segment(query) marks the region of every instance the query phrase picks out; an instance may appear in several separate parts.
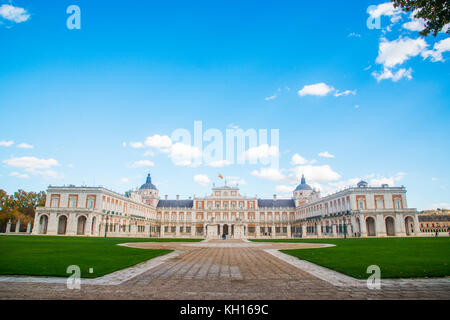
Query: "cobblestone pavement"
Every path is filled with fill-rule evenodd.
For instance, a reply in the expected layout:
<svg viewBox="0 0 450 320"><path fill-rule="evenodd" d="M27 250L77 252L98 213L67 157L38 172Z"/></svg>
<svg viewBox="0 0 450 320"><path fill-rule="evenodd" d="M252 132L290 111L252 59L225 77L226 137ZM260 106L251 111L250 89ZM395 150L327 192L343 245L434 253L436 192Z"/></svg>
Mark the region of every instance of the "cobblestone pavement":
<svg viewBox="0 0 450 320"><path fill-rule="evenodd" d="M65 284L47 283L0 282L0 299L234 299L241 300L252 299L450 299L450 283L447 279L425 280L392 280L384 282L380 290L371 290L361 285L337 286L316 277L291 264L284 261L265 251L267 249L305 248L315 246L315 244L255 244L239 241L225 241L231 246L224 246L224 241L211 241L199 246L180 243L146 243L132 244L132 246L151 248L168 248L177 250L179 254L147 271L118 285L82 285L80 290L68 290Z"/></svg>

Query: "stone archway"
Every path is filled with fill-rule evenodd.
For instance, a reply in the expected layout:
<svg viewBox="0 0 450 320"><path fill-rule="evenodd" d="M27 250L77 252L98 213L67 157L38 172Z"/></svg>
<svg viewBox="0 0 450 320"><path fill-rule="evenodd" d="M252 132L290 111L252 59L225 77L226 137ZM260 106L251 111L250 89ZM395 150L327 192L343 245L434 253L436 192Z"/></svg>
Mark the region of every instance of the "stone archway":
<svg viewBox="0 0 450 320"><path fill-rule="evenodd" d="M77 227L77 235L84 235L85 233L86 220L87 220L85 216L81 216L78 218Z"/></svg>
<svg viewBox="0 0 450 320"><path fill-rule="evenodd" d="M412 217L411 216L407 216L405 219L405 227L406 235L410 235L414 233L414 221Z"/></svg>
<svg viewBox="0 0 450 320"><path fill-rule="evenodd" d="M229 233L229 228L227 224L224 224L223 227L223 234L228 235Z"/></svg>
<svg viewBox="0 0 450 320"><path fill-rule="evenodd" d="M376 236L375 219L372 217L368 217L366 220L367 237L368 236Z"/></svg>
<svg viewBox="0 0 450 320"><path fill-rule="evenodd" d="M62 235L66 234L67 226L67 217L65 215L61 215L58 220L58 229L57 234Z"/></svg>
<svg viewBox="0 0 450 320"><path fill-rule="evenodd" d="M395 236L395 222L394 218L389 216L385 220L386 232L387 236Z"/></svg>
<svg viewBox="0 0 450 320"><path fill-rule="evenodd" d="M39 220L39 234L47 234L48 222L48 216L46 215L41 215L40 219Z"/></svg>

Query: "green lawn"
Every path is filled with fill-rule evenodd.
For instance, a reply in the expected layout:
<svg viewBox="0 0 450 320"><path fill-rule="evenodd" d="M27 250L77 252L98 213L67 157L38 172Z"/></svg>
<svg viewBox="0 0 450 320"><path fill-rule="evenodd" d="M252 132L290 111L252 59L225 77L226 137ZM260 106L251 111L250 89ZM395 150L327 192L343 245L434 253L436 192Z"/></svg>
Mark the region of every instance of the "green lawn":
<svg viewBox="0 0 450 320"><path fill-rule="evenodd" d="M192 242L201 241L201 239L177 239L141 238L111 238L77 237L30 236L10 235L1 235L0 240L0 275L23 275L46 276L58 276L67 277L66 269L70 265L78 265L81 270L81 277L86 278L95 278L171 252L171 250L160 250L131 248L115 245L120 243L135 242L166 242L177 241ZM93 274L89 273L89 268L93 268Z"/></svg>
<svg viewBox="0 0 450 320"><path fill-rule="evenodd" d="M369 275L366 271L369 265L378 265L381 270L381 278L437 277L450 276L450 237L432 238L423 238L374 238L352 239L309 239L295 240L291 239L281 240L253 240L253 241L276 242L298 242L335 244L336 247L309 249L281 250L285 253L314 263L360 279L367 279Z"/></svg>

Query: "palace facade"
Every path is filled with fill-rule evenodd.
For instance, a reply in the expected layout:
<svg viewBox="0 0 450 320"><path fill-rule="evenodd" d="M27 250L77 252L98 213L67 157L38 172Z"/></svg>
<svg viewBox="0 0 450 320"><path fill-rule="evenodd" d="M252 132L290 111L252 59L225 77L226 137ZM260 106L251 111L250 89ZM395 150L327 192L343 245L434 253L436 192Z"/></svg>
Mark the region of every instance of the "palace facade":
<svg viewBox="0 0 450 320"><path fill-rule="evenodd" d="M166 195L162 200L149 174L145 183L136 191L132 192L126 196L101 187L49 186L45 207L37 208L32 234L40 234L73 236L77 235L111 237L163 237L196 238L218 238L225 234L228 238L301 238L338 237L378 237L419 235L420 231L417 210L407 206L405 187L393 187L386 185L374 187L361 180L357 185L324 197L310 187L303 176L291 199L277 199L275 194L272 199L263 199L241 195L238 187L227 186L213 187L209 196L169 200Z"/></svg>

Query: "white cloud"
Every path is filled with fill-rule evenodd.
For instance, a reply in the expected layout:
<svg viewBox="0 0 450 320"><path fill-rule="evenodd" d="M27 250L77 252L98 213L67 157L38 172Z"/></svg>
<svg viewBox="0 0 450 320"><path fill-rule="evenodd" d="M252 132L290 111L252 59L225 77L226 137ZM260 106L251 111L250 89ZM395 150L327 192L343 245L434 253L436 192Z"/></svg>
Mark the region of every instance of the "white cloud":
<svg viewBox="0 0 450 320"><path fill-rule="evenodd" d="M386 2L373 7L372 9L368 10L369 15L373 18L379 18L382 16L387 16L391 17L391 21L394 22L398 21L400 19L402 11L400 8L395 8L393 4L390 2Z"/></svg>
<svg viewBox="0 0 450 320"><path fill-rule="evenodd" d="M273 157L277 157L279 154L278 146L270 146L267 144L263 144L259 146L251 148L244 152L244 159L252 161L256 161L259 159L268 159Z"/></svg>
<svg viewBox="0 0 450 320"><path fill-rule="evenodd" d="M231 164L228 160L217 160L219 161L214 161L206 163L207 166L213 167L215 168L227 166Z"/></svg>
<svg viewBox="0 0 450 320"><path fill-rule="evenodd" d="M261 168L259 171L257 170L252 171L251 174L252 175L260 178L269 180L274 181L280 181L285 179L286 178L279 170L271 168Z"/></svg>
<svg viewBox="0 0 450 320"><path fill-rule="evenodd" d="M450 209L450 203L444 202L440 203L436 203L431 205L433 210L438 208L443 209Z"/></svg>
<svg viewBox="0 0 450 320"><path fill-rule="evenodd" d="M144 154L143 156L154 156L155 155L154 151L150 150L147 150Z"/></svg>
<svg viewBox="0 0 450 320"><path fill-rule="evenodd" d="M149 147L153 147L158 149L162 149L163 151L171 147L172 145L172 141L169 136L165 135L166 136L162 136L158 134L155 135L147 137L144 143L145 145Z"/></svg>
<svg viewBox="0 0 450 320"><path fill-rule="evenodd" d="M180 166L189 166L193 165L193 160L198 159L202 157L202 152L199 148L178 142L170 148L169 158L170 157L175 165Z"/></svg>
<svg viewBox="0 0 450 320"><path fill-rule="evenodd" d="M438 181L439 179L440 178L432 177L431 180L434 181Z"/></svg>
<svg viewBox="0 0 450 320"><path fill-rule="evenodd" d="M15 167L25 168L42 169L47 169L53 166L59 166L59 164L57 160L53 159L41 159L34 157L20 157L16 158L12 157L14 158L3 160L3 163L7 164L8 166Z"/></svg>
<svg viewBox="0 0 450 320"><path fill-rule="evenodd" d="M335 90L332 86L328 86L328 85L322 82L323 83L319 83L310 85L305 85L302 89L298 91L299 96L305 96L309 95L320 96L325 96L329 94L331 92Z"/></svg>
<svg viewBox="0 0 450 320"><path fill-rule="evenodd" d="M136 161L130 164L129 167L134 168L150 167L154 166L154 163L152 161L148 160L138 160L140 161Z"/></svg>
<svg viewBox="0 0 450 320"><path fill-rule="evenodd" d="M350 187L354 187L360 181L364 179L360 178L356 177L357 178L352 178L345 180L333 182L330 182L329 185L333 187L337 190L341 190Z"/></svg>
<svg viewBox="0 0 450 320"><path fill-rule="evenodd" d="M360 107L360 105L355 105L354 107L355 109L359 109Z"/></svg>
<svg viewBox="0 0 450 320"><path fill-rule="evenodd" d="M323 151L325 152L321 152L317 155L320 157L329 158L334 158L335 156L331 154L327 151Z"/></svg>
<svg viewBox="0 0 450 320"><path fill-rule="evenodd" d="M333 92L335 97L346 96L352 94L352 95L356 95L356 90L345 90L343 91L337 90L332 86L330 86L322 82L323 83L319 83L311 85L305 85L302 89L298 91L299 96L305 96L309 95L318 96L325 96Z"/></svg>
<svg viewBox="0 0 450 320"><path fill-rule="evenodd" d="M124 147L124 149L127 145L127 143L126 142L122 142L122 147Z"/></svg>
<svg viewBox="0 0 450 320"><path fill-rule="evenodd" d="M0 17L1 17L7 20L12 21L16 23L19 23L27 21L30 17L30 16L25 9L19 7L15 7L11 5L7 4L4 4L0 6Z"/></svg>
<svg viewBox="0 0 450 320"><path fill-rule="evenodd" d="M375 71L371 75L379 82L383 80L390 79L394 82L396 82L403 78L410 79L408 80L412 79L412 70L410 67L409 69L401 68L395 72L393 72L389 69L388 68L384 68L383 72L379 72L379 73Z"/></svg>
<svg viewBox="0 0 450 320"><path fill-rule="evenodd" d="M352 33L349 34L348 37L354 37L359 38L362 36L360 34L352 32Z"/></svg>
<svg viewBox="0 0 450 320"><path fill-rule="evenodd" d="M10 175L11 176L19 178L25 178L25 179L29 178L29 175L25 174L23 174L16 172L11 172Z"/></svg>
<svg viewBox="0 0 450 320"><path fill-rule="evenodd" d="M353 95L356 95L356 90L346 90L341 92L338 90L337 89L334 95L335 97L346 96L351 95L349 94Z"/></svg>
<svg viewBox="0 0 450 320"><path fill-rule="evenodd" d="M311 165L306 165L302 166L298 166L293 169L296 179L300 180L301 175L304 174L307 179L312 182L334 181L340 179L340 175L331 169L330 165L315 166Z"/></svg>
<svg viewBox="0 0 450 320"><path fill-rule="evenodd" d="M35 146L25 143L21 143L17 145L18 148L27 149L33 149L34 147Z"/></svg>
<svg viewBox="0 0 450 320"><path fill-rule="evenodd" d="M37 175L42 176L46 178L57 179L61 179L65 176L63 174L58 172L54 170L48 169L43 169L29 168L25 168L24 170L35 175Z"/></svg>
<svg viewBox="0 0 450 320"><path fill-rule="evenodd" d="M9 147L15 143L12 141L0 141L0 146Z"/></svg>
<svg viewBox="0 0 450 320"><path fill-rule="evenodd" d="M193 177L194 182L195 182L203 186L207 186L210 182L210 178L205 174L198 174Z"/></svg>
<svg viewBox="0 0 450 320"><path fill-rule="evenodd" d="M423 52L422 55L424 59L431 57L431 61L435 62L439 61L443 62L444 60L442 54L444 52L450 51L450 37L435 43L433 50L428 50Z"/></svg>
<svg viewBox="0 0 450 320"><path fill-rule="evenodd" d="M380 186L383 184L387 184L392 187L396 185L396 181L397 182L403 179L403 178L406 174L402 172L400 172L395 175L390 177L385 177L381 176L373 178L369 181L369 184L373 186Z"/></svg>
<svg viewBox="0 0 450 320"><path fill-rule="evenodd" d="M292 193L294 191L295 187L296 186L288 185L278 185L275 187L275 191L278 193L286 194L288 193Z"/></svg>
<svg viewBox="0 0 450 320"><path fill-rule="evenodd" d="M421 18L418 19L414 18L411 21L407 22L402 25L403 27L404 28L411 31L419 31L419 32L425 29L425 20Z"/></svg>
<svg viewBox="0 0 450 320"><path fill-rule="evenodd" d="M303 165L308 163L308 160L303 157L297 153L295 154L294 154L291 160L291 164L294 165Z"/></svg>
<svg viewBox="0 0 450 320"><path fill-rule="evenodd" d="M379 52L376 61L378 64L382 64L386 68L391 68L403 64L407 60L420 54L426 49L428 45L423 38L412 39L408 37L404 38L400 37L397 40L389 41L383 37L379 45Z"/></svg>
<svg viewBox="0 0 450 320"><path fill-rule="evenodd" d="M129 181L129 179L124 177L125 178L121 178L120 181L120 183L128 183Z"/></svg>
<svg viewBox="0 0 450 320"><path fill-rule="evenodd" d="M246 183L247 182L243 179L239 177L235 176L226 176L225 179L232 185L238 184L241 185L245 185Z"/></svg>
<svg viewBox="0 0 450 320"><path fill-rule="evenodd" d="M131 142L129 143L130 147L135 148L144 148L144 144L141 142Z"/></svg>
<svg viewBox="0 0 450 320"><path fill-rule="evenodd" d="M268 101L273 100L277 98L277 95L275 94L271 96L265 98L265 101Z"/></svg>

